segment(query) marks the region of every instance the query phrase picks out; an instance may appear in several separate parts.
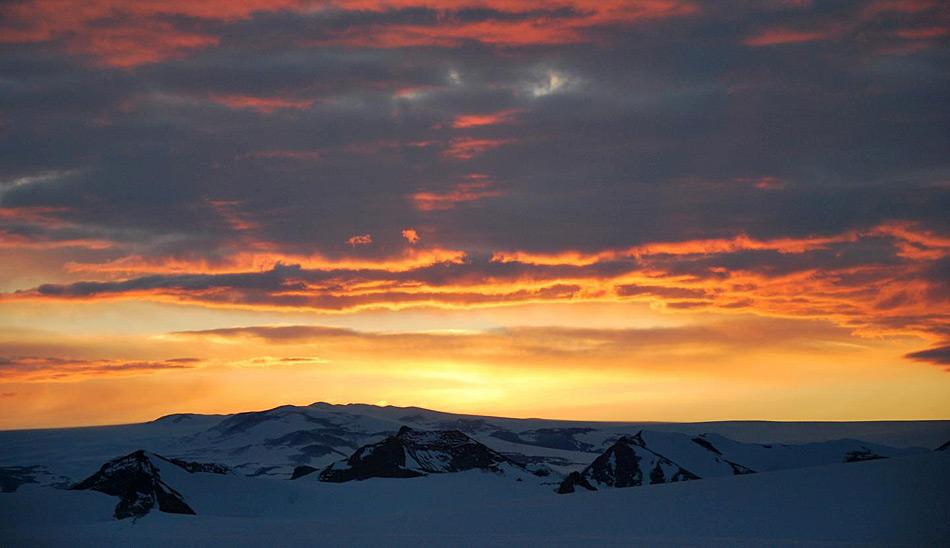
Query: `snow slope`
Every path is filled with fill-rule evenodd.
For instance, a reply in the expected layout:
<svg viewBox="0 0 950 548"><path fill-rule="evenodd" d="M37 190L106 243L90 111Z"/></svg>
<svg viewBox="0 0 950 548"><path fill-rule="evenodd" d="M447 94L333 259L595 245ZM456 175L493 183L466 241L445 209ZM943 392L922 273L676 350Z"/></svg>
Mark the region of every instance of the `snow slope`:
<svg viewBox="0 0 950 548"><path fill-rule="evenodd" d="M15 494L0 495L0 538L12 545L192 546L203 545L238 546L266 545L395 546L441 545L488 546L625 544L643 546L750 546L821 545L940 546L950 535L946 509L950 503L950 456L944 451L905 457L610 491L560 496L477 471L410 479L384 479L338 484L182 472L168 478L199 515L151 514L135 522L108 519L115 498L92 492L60 491L31 484Z"/></svg>

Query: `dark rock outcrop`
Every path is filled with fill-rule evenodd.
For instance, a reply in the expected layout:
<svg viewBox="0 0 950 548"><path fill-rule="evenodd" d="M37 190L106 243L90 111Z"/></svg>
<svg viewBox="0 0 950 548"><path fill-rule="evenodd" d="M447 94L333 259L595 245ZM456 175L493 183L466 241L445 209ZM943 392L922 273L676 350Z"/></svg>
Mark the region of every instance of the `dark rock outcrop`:
<svg viewBox="0 0 950 548"><path fill-rule="evenodd" d="M946 451L950 450L950 441L947 441L947 442L943 444L939 447L934 450L936 451Z"/></svg>
<svg viewBox="0 0 950 548"><path fill-rule="evenodd" d="M183 514L195 514L194 510L184 501L182 495L163 481L158 468L153 460L158 456L139 450L128 455L114 459L106 463L93 475L71 487L72 490L94 490L121 498L114 511L115 519L137 518L145 515L157 505L159 510L163 512Z"/></svg>
<svg viewBox="0 0 950 548"><path fill-rule="evenodd" d="M130 454L111 460L103 465L95 474L70 487L71 490L93 490L121 498L114 512L115 519L136 518L144 516L156 506L161 512L184 514L195 514L194 510L185 502L181 494L162 479L160 467L171 465L190 473L231 474L231 468L220 464L193 462L175 458L169 458L142 450L138 450Z"/></svg>
<svg viewBox="0 0 950 548"><path fill-rule="evenodd" d="M319 471L319 469L309 466L305 465L301 465L294 468L290 479L293 480L302 477L306 476L315 472Z"/></svg>
<svg viewBox="0 0 950 548"><path fill-rule="evenodd" d="M724 458L722 453L710 440L706 439L705 434L691 438L691 441L717 456L715 457L730 466L734 475L742 475L756 473L752 469Z"/></svg>
<svg viewBox="0 0 950 548"><path fill-rule="evenodd" d="M718 449L708 440L701 436L697 436L692 438L690 440L711 452L721 456L722 452Z"/></svg>
<svg viewBox="0 0 950 548"><path fill-rule="evenodd" d="M577 487L582 487L590 491L596 491L596 488L592 486L585 476L580 472L575 471L570 473L560 485L556 492L559 494L566 494L573 493Z"/></svg>
<svg viewBox="0 0 950 548"><path fill-rule="evenodd" d="M697 475L676 464L667 458L647 448L640 433L634 436L625 436L620 438L581 472L574 472L564 480L558 490L561 494L574 492L576 485L592 491L600 487L614 487L619 488L640 486L646 484L668 483L699 479Z"/></svg>
<svg viewBox="0 0 950 548"><path fill-rule="evenodd" d="M433 431L419 431L403 426L395 436L391 436L377 443L361 447L347 459L330 465L320 473L319 480L327 482L344 482L378 477L383 478L407 478L423 476L432 473L448 473L476 469L500 473L509 470L523 471L522 467L501 454L474 440L458 430Z"/></svg>
<svg viewBox="0 0 950 548"><path fill-rule="evenodd" d="M216 463L204 463L194 462L173 458L168 458L157 455L155 456L173 464L191 473L209 473L222 475L229 474L233 471L227 466Z"/></svg>
<svg viewBox="0 0 950 548"><path fill-rule="evenodd" d="M862 448L847 452L843 461L848 463L882 459L886 458L886 457L873 453L872 451L866 448Z"/></svg>

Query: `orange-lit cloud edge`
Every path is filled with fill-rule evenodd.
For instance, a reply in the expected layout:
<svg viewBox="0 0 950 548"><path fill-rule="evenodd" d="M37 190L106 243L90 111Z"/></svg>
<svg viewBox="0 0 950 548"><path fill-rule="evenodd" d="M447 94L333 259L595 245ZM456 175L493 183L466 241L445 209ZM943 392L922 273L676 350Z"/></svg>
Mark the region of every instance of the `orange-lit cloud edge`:
<svg viewBox="0 0 950 548"><path fill-rule="evenodd" d="M361 0L258 0L247 2L214 1L197 3L176 1L127 3L117 0L101 0L84 4L82 9L65 9L57 0L30 0L5 7L3 13L7 25L0 25L2 43L62 43L68 52L88 56L104 67L127 68L182 57L219 44L221 38L214 30L181 28L168 21L175 16L201 21L231 22L249 19L259 13L290 12L306 13L319 10L378 12L415 8L433 9L448 15L437 24L372 24L348 28L314 41L314 45L334 44L355 47L394 47L455 45L472 40L499 46L576 43L594 40L586 31L601 25L627 25L646 20L687 15L698 10L693 3L677 0L652 0L641 2L597 2L589 0L560 0L556 2L491 0L473 0L453 3L449 8L444 3L428 0L369 1ZM505 14L530 14L539 10L570 9L571 16L536 16L512 20L500 18L476 22L461 21L451 14L466 8L482 8Z"/></svg>
<svg viewBox="0 0 950 548"><path fill-rule="evenodd" d="M178 25L175 17L194 22L232 23L253 18L257 14L288 12L303 14L322 11L386 13L401 9L427 9L439 12L438 22L405 23L400 21L362 23L332 31L324 37L297 41L301 45L369 48L452 47L474 42L496 47L516 47L586 43L595 43L604 38L598 29L629 26L649 21L693 16L702 12L702 3L679 0L604 1L598 0L558 0L551 3L537 0L465 0L448 4L433 0L278 0L183 2L126 2L119 0L99 0L65 8L60 0L27 0L0 7L0 44L54 44L73 54L84 56L103 68L133 69L139 66L185 57L221 45L221 30L213 25ZM765 27L743 40L749 47L771 47L883 33L890 51L922 49L936 44L947 35L943 26L902 26L882 29L875 23L881 18L900 20L901 16L933 13L946 16L939 2L928 0L877 0L855 13L848 13L815 29L807 21L799 28ZM267 113L279 108L302 108L307 99L236 97L220 97L222 103ZM479 9L517 17L495 17L471 22L456 15L463 9Z"/></svg>
<svg viewBox="0 0 950 548"><path fill-rule="evenodd" d="M218 262L160 257L129 256L102 263L69 263L66 268L85 275L98 274L100 278L68 284L47 284L0 295L0 303L27 301L63 301L74 303L109 300L142 300L226 308L350 313L378 309L398 310L421 307L460 309L552 302L647 302L664 311L752 313L764 316L829 320L864 336L914 336L935 344L943 340L949 324L943 280L931 271L934 263L950 254L950 240L909 223L894 223L836 235L762 240L745 236L648 244L596 252L565 251L553 254L498 250L486 261L473 260L464 251L422 246L408 238L404 251L377 258L331 257L282 253L263 243ZM833 264L849 247L875 241L890 247L899 260ZM726 266L731 258L750 252L797 258L793 266L780 271L754 262L746 266ZM370 233L350 237L349 248L373 248L374 240Z"/></svg>

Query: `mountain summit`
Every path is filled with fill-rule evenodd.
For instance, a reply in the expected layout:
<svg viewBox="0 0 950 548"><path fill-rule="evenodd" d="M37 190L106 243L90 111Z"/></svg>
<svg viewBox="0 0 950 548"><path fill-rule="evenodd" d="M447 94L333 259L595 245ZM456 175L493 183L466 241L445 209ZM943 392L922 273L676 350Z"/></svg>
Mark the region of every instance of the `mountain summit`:
<svg viewBox="0 0 950 548"><path fill-rule="evenodd" d="M502 474L513 471L524 472L523 468L503 455L491 449L458 430L420 431L403 425L395 436L390 436L379 442L360 447L348 458L332 464L322 471L319 476L320 481L339 483L376 477L397 478L407 478L423 476L428 474L460 472L475 469ZM295 476L305 475L307 471L298 471Z"/></svg>
<svg viewBox="0 0 950 548"><path fill-rule="evenodd" d="M619 439L580 473L575 472L569 475L559 487L558 493L573 493L576 486L595 491L598 487L629 487L650 484L667 483L699 479L697 475L682 467L663 456L649 449L643 439L641 432L633 436L624 436Z"/></svg>
<svg viewBox="0 0 950 548"><path fill-rule="evenodd" d="M162 457L139 449L132 453L112 460L106 463L94 474L69 489L76 490L93 490L121 498L115 509L114 518L121 519L131 517L136 518L144 516L157 504L160 511L181 514L195 514L194 510L185 502L181 494L162 480L159 467L155 462Z"/></svg>
<svg viewBox="0 0 950 548"><path fill-rule="evenodd" d="M142 450L137 450L127 455L113 459L102 465L98 471L84 480L70 487L71 490L92 490L115 496L120 498L114 513L115 519L138 518L147 514L157 505L159 510L166 513L195 514L194 510L185 502L183 496L162 479L162 468L172 467L180 469L190 474L197 473L228 474L230 469L220 464L190 462L178 459L169 458Z"/></svg>

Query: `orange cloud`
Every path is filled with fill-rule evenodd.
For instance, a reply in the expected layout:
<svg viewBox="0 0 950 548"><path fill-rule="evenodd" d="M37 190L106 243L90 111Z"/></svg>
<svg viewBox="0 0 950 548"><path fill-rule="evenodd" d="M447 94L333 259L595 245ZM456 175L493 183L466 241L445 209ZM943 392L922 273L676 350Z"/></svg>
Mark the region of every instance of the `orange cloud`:
<svg viewBox="0 0 950 548"><path fill-rule="evenodd" d="M437 25L421 24L376 24L351 28L317 44L329 43L354 47L395 48L422 46L450 47L472 42L504 47L591 42L598 40L595 27L605 25L630 25L649 20L685 16L699 11L694 3L676 0L648 0L637 2L622 0L563 0L551 2L531 0L513 2L508 0L461 1L451 7L458 10L466 8L485 8L513 15L530 14L545 10L570 9L570 15L552 16L539 15L520 18L500 18L474 22L461 20L442 3L430 0L375 1L340 0L334 3L340 8L381 12L395 8L425 7L439 10L442 15Z"/></svg>
<svg viewBox="0 0 950 548"><path fill-rule="evenodd" d="M0 43L63 42L68 52L91 56L101 65L113 67L128 68L178 57L219 43L219 36L181 29L169 22L166 18L178 16L225 21L244 19L259 11L275 11L303 4L296 0L254 0L243 2L220 0L193 2L179 0L126 2L121 0L93 0L82 2L66 0L29 0L4 5L0 10Z"/></svg>
<svg viewBox="0 0 950 548"><path fill-rule="evenodd" d="M197 367L201 360L194 358L177 358L160 361L120 360L92 360L68 358L27 356L9 357L0 357L0 382L33 382L74 381L97 377L132 376L171 370L188 369Z"/></svg>
<svg viewBox="0 0 950 548"><path fill-rule="evenodd" d="M182 57L196 50L218 45L219 37L193 32L182 31L165 22L150 21L140 23L136 26L111 28L97 30L71 40L68 48L70 52L93 56L103 65L121 68L129 68L145 64Z"/></svg>
<svg viewBox="0 0 950 548"><path fill-rule="evenodd" d="M397 255L372 259L347 257L331 258L318 254L307 255L286 253L268 249L264 244L259 252L248 249L258 247L252 241L237 248L222 258L213 261L205 257L145 257L138 255L131 255L114 260L100 263L67 262L65 267L68 272L82 272L112 275L197 273L204 274L229 274L272 269L276 264L297 264L304 268L314 270L352 270L371 269L394 273L403 272L436 264L460 264L466 255L463 251L439 248L407 249Z"/></svg>
<svg viewBox="0 0 950 548"><path fill-rule="evenodd" d="M786 182L782 179L770 176L765 176L754 181L754 187L761 190L778 190L786 188Z"/></svg>
<svg viewBox="0 0 950 548"><path fill-rule="evenodd" d="M759 47L766 46L793 44L827 40L839 35L840 29L816 30L800 30L784 28L773 28L758 32L754 35L747 38L743 41L746 45Z"/></svg>
<svg viewBox="0 0 950 548"><path fill-rule="evenodd" d="M760 251L767 250L782 253L803 253L810 250L823 249L832 244L858 240L858 235L854 233L846 233L841 235L822 237L794 238L780 238L768 240L758 240L745 235L739 235L732 238L721 238L672 242L658 242L616 250L609 250L593 253L569 251L552 254L517 252L496 252L491 259L498 262L517 262L541 265L569 264L579 266L585 266L608 260L655 255L671 255L675 256L703 254L732 253L751 250Z"/></svg>
<svg viewBox="0 0 950 548"><path fill-rule="evenodd" d="M66 223L60 219L59 214L65 213L71 210L67 208L61 207L32 206L34 207L0 207L0 221L17 222L60 226L64 226Z"/></svg>
<svg viewBox="0 0 950 548"><path fill-rule="evenodd" d="M446 149L442 151L442 155L457 160L469 160L486 152L515 141L511 139L485 138L459 137L451 139Z"/></svg>
<svg viewBox="0 0 950 548"><path fill-rule="evenodd" d="M439 193L433 192L418 192L411 195L411 199L418 210L423 212L452 209L461 203L470 202L501 196L502 192L494 187L494 183L485 176L478 174L472 174L467 177L468 181L456 184L448 191Z"/></svg>
<svg viewBox="0 0 950 548"><path fill-rule="evenodd" d="M511 123L516 115L521 111L518 109L511 109L493 113L481 114L469 114L456 116L452 124L452 128L468 128L495 125Z"/></svg>
<svg viewBox="0 0 950 548"><path fill-rule="evenodd" d="M872 44L872 49L878 53L895 53L912 52L934 46L947 34L947 24L950 20L950 11L945 8L946 4L929 0L883 0L869 3L855 12L834 16L832 20L820 22L818 26L774 27L761 29L744 40L744 44L755 47L774 46L840 39L857 35L861 40Z"/></svg>
<svg viewBox="0 0 950 548"><path fill-rule="evenodd" d="M412 228L408 228L403 230L402 230L401 234L403 238L407 240L411 244L415 244L419 242L420 238L416 230Z"/></svg>
<svg viewBox="0 0 950 548"><path fill-rule="evenodd" d="M355 235L346 240L346 243L351 246L364 245L370 245L373 241L371 234L363 234L361 235Z"/></svg>
<svg viewBox="0 0 950 548"><path fill-rule="evenodd" d="M370 259L357 268L356 263L323 263L314 268L278 263L267 270L242 270L236 275L198 274L193 270L178 274L57 285L49 284L0 296L0 300L62 300L71 302L110 299L126 299L265 310L314 310L334 312L422 307L461 309L544 302L646 302L659 310L727 313L753 313L766 316L828 320L862 335L900 335L939 341L950 327L950 316L944 312L950 300L936 262L950 256L950 240L909 223L889 223L865 231L826 236L761 240L748 237L655 243L594 253L567 252L547 255L524 252L495 253L491 261L478 261L459 253L449 262L418 262L420 257L435 260L439 255L417 255L411 268L411 254L401 263ZM353 246L372 242L368 234L354 236Z"/></svg>
<svg viewBox="0 0 950 548"><path fill-rule="evenodd" d="M929 11L939 6L939 0L879 0L869 3L862 12L862 18L871 18L880 14L885 13L914 14Z"/></svg>
<svg viewBox="0 0 950 548"><path fill-rule="evenodd" d="M247 218L240 210L241 202L232 200L213 200L209 202L212 207L225 221L232 229L239 232L243 232L253 230L260 228L258 223Z"/></svg>
<svg viewBox="0 0 950 548"><path fill-rule="evenodd" d="M950 35L950 27L945 27L929 26L927 27L904 28L894 31L895 35L901 38L912 40L933 40L945 37Z"/></svg>
<svg viewBox="0 0 950 548"><path fill-rule="evenodd" d="M899 255L906 258L925 260L938 260L950 253L950 237L945 237L926 230L922 230L913 223L905 222L892 222L879 225L871 230L868 234L890 237L894 239L899 249Z"/></svg>
<svg viewBox="0 0 950 548"><path fill-rule="evenodd" d="M101 66L128 68L178 57L219 44L221 38L217 34L184 29L170 22L177 17L223 22L247 19L257 13L287 11L307 12L315 8L383 12L395 9L426 8L438 10L441 15L438 25L377 24L352 27L318 43L331 43L365 47L446 46L472 41L505 46L593 41L596 35L587 31L601 24L628 25L647 20L685 15L696 11L695 5L677 0L647 0L633 3L624 1L563 0L555 3L537 1L475 0L456 2L447 10L444 3L427 0L396 0L380 2L353 0L318 2L307 0L256 0L237 2L218 0L195 2L178 0L154 1L92 0L78 3L70 0L26 0L5 5L0 10L0 43L20 43L59 42L71 53L91 56ZM542 15L515 19L503 18L488 21L466 22L455 16L455 11L467 8L486 8L509 14L528 14L540 10L569 9L572 15L550 17Z"/></svg>
<svg viewBox="0 0 950 548"><path fill-rule="evenodd" d="M260 97L245 95L227 95L215 94L210 97L213 102L223 105L229 108L236 109L253 110L260 113L269 114L280 109L287 109L304 110L310 108L314 103L316 99L301 99L281 97Z"/></svg>
<svg viewBox="0 0 950 548"><path fill-rule="evenodd" d="M0 248L29 249L54 249L69 248L106 249L114 246L113 242L101 238L76 236L77 233L86 232L79 226L63 218L63 214L68 213L70 209L63 207L24 207L14 208L0 207ZM61 229L73 229L65 238L55 232Z"/></svg>
<svg viewBox="0 0 950 548"><path fill-rule="evenodd" d="M29 249L52 249L73 248L98 249L107 249L113 247L114 243L108 240L85 238L50 239L31 237L10 233L0 228L0 248Z"/></svg>

